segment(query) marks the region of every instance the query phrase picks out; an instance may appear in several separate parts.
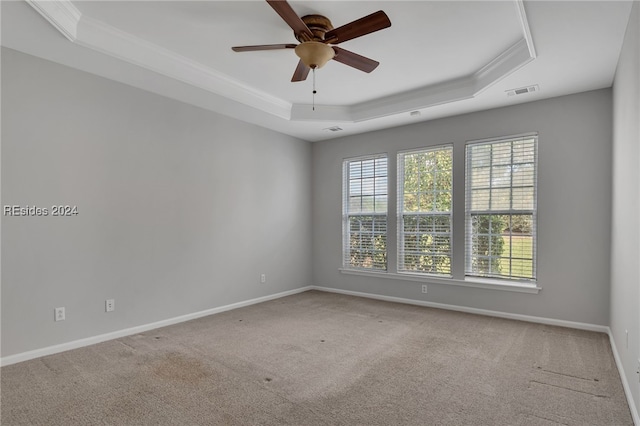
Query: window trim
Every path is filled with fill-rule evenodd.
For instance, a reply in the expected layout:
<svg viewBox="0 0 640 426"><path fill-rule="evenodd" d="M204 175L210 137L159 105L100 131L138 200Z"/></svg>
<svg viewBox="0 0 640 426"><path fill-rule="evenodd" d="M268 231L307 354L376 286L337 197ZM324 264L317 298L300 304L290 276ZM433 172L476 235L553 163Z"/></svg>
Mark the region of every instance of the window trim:
<svg viewBox="0 0 640 426"><path fill-rule="evenodd" d="M429 274L393 273L389 272L360 269L338 268L341 274L367 277L408 281L458 287L456 286L483 289L506 291L522 293L538 294L543 289L537 283L529 281L527 282L521 282L513 280L491 279L483 279L472 277L467 277L463 280L454 278L442 277Z"/></svg>
<svg viewBox="0 0 640 426"><path fill-rule="evenodd" d="M465 182L464 186L465 196L465 212L464 223L465 241L464 268L465 280L482 281L492 281L503 282L507 285L533 284L537 283L537 207L538 185L538 147L539 136L538 132L530 132L520 134L475 140L466 141L464 150L465 154ZM534 173L533 198L533 207L531 210L533 221L532 273L533 279L518 277L512 278L507 276L501 277L485 277L468 274L467 266L471 261L471 253L468 249L468 239L472 234L470 229L471 223L469 219L470 215L470 199L469 180L470 174L469 170L470 166L470 160L467 154L468 148L472 145L490 144L508 142L512 142L519 139L526 139L529 138L534 138L534 159L533 163L535 167ZM515 211L511 209L499 210L487 214L511 214Z"/></svg>
<svg viewBox="0 0 640 426"><path fill-rule="evenodd" d="M445 143L447 144L432 145L423 147L397 151L396 156L396 237L397 241L395 273L409 276L416 275L419 277L428 277L449 279L453 279L453 265L454 241L453 224L454 210L453 195L454 191L453 184L454 164L453 166L454 150L454 143ZM399 160L407 154L414 154L443 150L445 149L450 150L452 163L451 174L451 207L448 214L450 227L449 232L450 258L450 269L448 274L439 274L427 272L416 272L404 269L401 269L401 257L404 252L403 212L404 203L403 199L404 193L404 162L401 164Z"/></svg>
<svg viewBox="0 0 640 426"><path fill-rule="evenodd" d="M342 215L341 219L342 223L342 269L353 271L369 271L379 273L383 273L389 270L388 230L389 216L389 157L387 152L377 153L345 158L342 159ZM349 251L349 235L348 222L349 214L348 210L349 202L349 164L352 162L367 160L374 160L384 158L387 163L387 186L386 190L387 204L387 208L385 212L377 212L365 213L369 216L384 216L387 224L385 234L386 254L385 269L375 268L363 268L351 266L346 263Z"/></svg>
<svg viewBox="0 0 640 426"><path fill-rule="evenodd" d="M344 267L344 250L342 253L343 259L338 270L339 274L386 280L416 282L435 285L474 288L484 290L492 290L531 294L538 294L543 288L539 285L537 273L538 246L537 239L537 208L538 188L539 132L529 132L518 134L481 139L467 140L462 147L458 146L458 142L447 144L426 146L394 151L391 155L387 152L343 158L343 213L343 249L345 236L344 227L344 204L348 194L345 190L344 168L347 161L379 157L386 157L388 170L387 209L387 256L396 254L394 258L387 257L387 270ZM535 184L534 188L535 240L533 251L534 261L533 266L536 276L535 280L492 277L466 276L466 261L467 257L466 244L466 195L467 179L466 146L473 143L507 141L527 137L535 137ZM396 238L395 244L396 248L399 243L399 229L392 229L398 222L398 216L394 222L388 222L394 219L390 214L398 214L398 205L393 206L400 196L397 192L394 197L393 190L398 190L398 182L393 186L391 179L398 179L398 154L403 153L433 149L446 146L453 146L453 175L454 185L452 189L453 200L458 199L458 204L454 200L451 207L452 223L452 271L452 276L439 275L398 271L399 260L398 253L392 246L390 251L389 243L394 244L388 238ZM460 225L452 222L456 212L459 208L460 194L464 200L463 230L455 231ZM456 175L460 175L460 170L456 171L456 164L463 159L462 185L455 185ZM464 244L461 254L453 250L457 234ZM395 164L391 158L395 153ZM461 151L463 156L459 158ZM397 172L393 173L395 167ZM458 193L462 191L464 195Z"/></svg>

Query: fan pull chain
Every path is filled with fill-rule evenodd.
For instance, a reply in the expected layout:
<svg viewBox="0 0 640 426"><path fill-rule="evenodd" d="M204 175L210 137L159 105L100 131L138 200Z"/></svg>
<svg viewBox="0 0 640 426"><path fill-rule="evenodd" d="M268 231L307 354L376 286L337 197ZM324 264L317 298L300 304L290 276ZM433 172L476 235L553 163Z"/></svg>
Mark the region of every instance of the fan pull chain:
<svg viewBox="0 0 640 426"><path fill-rule="evenodd" d="M312 70L313 78L313 82L312 101L312 110L315 111L315 94L317 93L316 88L315 66Z"/></svg>

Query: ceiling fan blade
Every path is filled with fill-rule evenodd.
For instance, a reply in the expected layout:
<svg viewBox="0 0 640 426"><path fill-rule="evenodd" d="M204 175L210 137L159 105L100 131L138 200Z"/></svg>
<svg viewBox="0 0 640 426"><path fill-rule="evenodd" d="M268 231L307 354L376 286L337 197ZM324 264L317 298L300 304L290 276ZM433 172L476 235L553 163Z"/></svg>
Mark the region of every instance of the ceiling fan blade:
<svg viewBox="0 0 640 426"><path fill-rule="evenodd" d="M325 42L336 44L378 31L391 26L391 23L387 15L382 10L374 13L342 26L329 31L325 35Z"/></svg>
<svg viewBox="0 0 640 426"><path fill-rule="evenodd" d="M372 72L380 63L371 59L352 52L339 47L333 46L333 48L336 54L333 59L344 64L365 72L368 73Z"/></svg>
<svg viewBox="0 0 640 426"><path fill-rule="evenodd" d="M236 52L257 51L266 50L289 49L295 48L298 45L294 44L272 44L270 45L262 45L244 46L240 46L232 47L232 50Z"/></svg>
<svg viewBox="0 0 640 426"><path fill-rule="evenodd" d="M310 40L314 37L307 26L292 8L286 0L267 0L267 2L280 16L294 31L295 34L299 36L304 34L303 39Z"/></svg>
<svg viewBox="0 0 640 426"><path fill-rule="evenodd" d="M300 60L295 70L291 81L294 82L305 81L310 71L310 68L308 67Z"/></svg>

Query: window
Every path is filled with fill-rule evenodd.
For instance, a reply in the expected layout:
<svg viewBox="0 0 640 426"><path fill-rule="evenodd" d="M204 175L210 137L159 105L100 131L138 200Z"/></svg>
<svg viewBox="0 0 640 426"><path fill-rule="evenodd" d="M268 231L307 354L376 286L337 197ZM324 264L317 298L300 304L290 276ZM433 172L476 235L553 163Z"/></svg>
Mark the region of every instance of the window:
<svg viewBox="0 0 640 426"><path fill-rule="evenodd" d="M386 270L387 266L387 159L386 154L356 159L344 160L343 172L343 267L353 269Z"/></svg>
<svg viewBox="0 0 640 426"><path fill-rule="evenodd" d="M398 153L398 271L403 272L451 275L452 239L452 146Z"/></svg>
<svg viewBox="0 0 640 426"><path fill-rule="evenodd" d="M479 142L467 144L466 151L466 252L465 272L467 276L529 280L535 280L536 276L535 264L536 242L536 186L537 136L528 136L511 139Z"/></svg>

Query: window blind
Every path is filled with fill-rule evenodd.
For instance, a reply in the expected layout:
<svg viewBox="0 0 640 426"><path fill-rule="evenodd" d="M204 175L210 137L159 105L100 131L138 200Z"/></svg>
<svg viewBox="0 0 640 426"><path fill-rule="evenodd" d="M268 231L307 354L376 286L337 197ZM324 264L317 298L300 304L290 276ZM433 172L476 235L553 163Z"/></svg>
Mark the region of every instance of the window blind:
<svg viewBox="0 0 640 426"><path fill-rule="evenodd" d="M528 280L535 280L537 170L537 135L530 135L515 138L469 143L466 148L466 163L465 250L466 254L465 271L467 276L489 277Z"/></svg>
<svg viewBox="0 0 640 426"><path fill-rule="evenodd" d="M387 157L383 155L344 160L343 178L343 268L387 270L387 206L388 184Z"/></svg>
<svg viewBox="0 0 640 426"><path fill-rule="evenodd" d="M452 146L440 147L398 153L398 204L398 272L422 273L444 275L451 275L452 237L452 190L453 186L452 173Z"/></svg>

